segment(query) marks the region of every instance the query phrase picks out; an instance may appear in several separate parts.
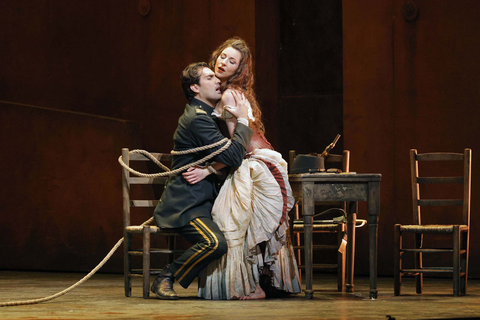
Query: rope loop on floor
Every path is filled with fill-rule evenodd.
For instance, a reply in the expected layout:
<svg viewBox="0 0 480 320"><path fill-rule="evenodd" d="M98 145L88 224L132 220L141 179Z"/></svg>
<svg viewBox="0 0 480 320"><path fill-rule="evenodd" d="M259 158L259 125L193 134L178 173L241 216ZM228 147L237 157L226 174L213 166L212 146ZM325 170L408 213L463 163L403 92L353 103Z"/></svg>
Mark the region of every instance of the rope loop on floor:
<svg viewBox="0 0 480 320"><path fill-rule="evenodd" d="M15 306L25 305L36 304L52 300L65 294L71 291L82 284L93 276L110 258L113 254L120 246L123 242L125 238L121 238L99 264L83 278L79 281L66 289L53 295L42 298L27 300L6 302L0 303L0 307ZM153 216L149 219L140 225L142 226L147 225L153 223Z"/></svg>

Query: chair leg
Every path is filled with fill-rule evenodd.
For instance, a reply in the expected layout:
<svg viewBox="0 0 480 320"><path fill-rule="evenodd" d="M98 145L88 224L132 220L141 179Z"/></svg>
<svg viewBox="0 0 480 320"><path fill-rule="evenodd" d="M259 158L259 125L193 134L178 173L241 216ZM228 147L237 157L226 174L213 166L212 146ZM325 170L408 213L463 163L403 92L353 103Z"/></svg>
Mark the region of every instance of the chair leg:
<svg viewBox="0 0 480 320"><path fill-rule="evenodd" d="M146 225L148 226L143 226L143 298L147 298L149 297L150 287L150 226Z"/></svg>
<svg viewBox="0 0 480 320"><path fill-rule="evenodd" d="M300 219L299 206L298 200L295 204L295 219ZM297 250L296 248L297 256L297 263L299 267L302 263L300 262L302 261L301 256L301 250L299 247ZM299 232L298 232L294 235L296 235L296 245L294 246L301 246L301 236ZM302 275L302 271L303 270L299 269L299 276L301 279Z"/></svg>
<svg viewBox="0 0 480 320"><path fill-rule="evenodd" d="M132 289L130 273L131 271L131 258L129 252L131 248L132 244L132 235L126 232L124 234L124 284L125 296L130 298L131 294L131 287Z"/></svg>
<svg viewBox="0 0 480 320"><path fill-rule="evenodd" d="M454 296L459 296L460 278L460 234L459 227L457 224L453 229L453 292Z"/></svg>
<svg viewBox="0 0 480 320"><path fill-rule="evenodd" d="M465 252L461 257L460 266L460 270L464 275L461 277L460 282L460 292L461 296L466 294L468 278L468 269L469 247L469 232L467 231L468 232L463 232L461 236L461 249L466 251Z"/></svg>
<svg viewBox="0 0 480 320"><path fill-rule="evenodd" d="M302 251L299 247L297 250L296 248L297 254L297 262L298 266L302 265ZM296 233L296 240L297 246L301 246L301 235L300 233ZM302 271L299 267L299 273L300 279L302 276Z"/></svg>
<svg viewBox="0 0 480 320"><path fill-rule="evenodd" d="M348 236L346 262L346 292L354 292L354 276L355 254L355 247L356 231L355 224L356 226L357 208L357 202L348 202L347 227L347 234Z"/></svg>
<svg viewBox="0 0 480 320"><path fill-rule="evenodd" d="M423 273L420 272L415 276L416 280L416 292L417 294L421 294L423 290ZM422 262L423 257L421 252L419 253L415 253L415 269L422 269L423 264ZM415 234L415 248L419 249L422 248L423 244L423 235L421 234Z"/></svg>
<svg viewBox="0 0 480 320"><path fill-rule="evenodd" d="M346 248L342 248L344 249L339 249L337 252L337 288L338 292L345 292L345 274L346 252ZM342 242L345 234L345 224L341 223L339 225L338 223L337 239L337 243L338 247L342 246Z"/></svg>
<svg viewBox="0 0 480 320"><path fill-rule="evenodd" d="M400 229L401 224L396 224L394 228L394 295L399 296L401 292L401 284L402 276L401 272L402 266L402 258L403 254L402 249L402 235Z"/></svg>

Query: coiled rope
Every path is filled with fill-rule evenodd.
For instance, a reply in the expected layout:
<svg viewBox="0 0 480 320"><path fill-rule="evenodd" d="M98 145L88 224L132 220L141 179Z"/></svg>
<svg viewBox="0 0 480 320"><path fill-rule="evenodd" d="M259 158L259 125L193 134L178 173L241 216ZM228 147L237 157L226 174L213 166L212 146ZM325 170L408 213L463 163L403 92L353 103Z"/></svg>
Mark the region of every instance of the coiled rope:
<svg viewBox="0 0 480 320"><path fill-rule="evenodd" d="M121 155L118 159L118 162L126 169L133 174L144 177L157 177L173 175L204 162L219 154L228 148L231 144L231 140L225 138L213 144L182 151L171 151L171 155L182 155L206 150L220 145L226 142L226 144L221 148L201 159L192 163L186 165L178 169L171 170L156 159L153 155L146 151L137 149L129 151L129 154L140 153L138 154L143 154L167 172L160 173L147 174L136 171L127 166L123 161ZM91 271L79 281L66 289L53 295L42 298L27 300L6 302L0 303L0 307L15 306L36 304L52 300L65 294L71 291L82 284L90 278L110 259L113 254L120 246L124 242L123 236L114 246L101 262ZM141 224L141 226L153 224L153 217Z"/></svg>
<svg viewBox="0 0 480 320"><path fill-rule="evenodd" d="M137 149L129 151L129 154L143 154L164 170L167 172L148 174L142 173L131 168L125 164L121 155L118 159L118 161L122 167L123 167L131 173L139 176L151 178L167 176L176 174L185 170L191 167L196 166L203 163L219 154L228 148L231 144L231 140L225 138L217 142L209 145L181 151L176 151L172 150L171 153L173 155L183 155L196 152L207 150L214 147L218 146L226 142L224 146L212 153L199 160L174 170L171 170L165 166L152 155L148 152L144 150L139 150Z"/></svg>

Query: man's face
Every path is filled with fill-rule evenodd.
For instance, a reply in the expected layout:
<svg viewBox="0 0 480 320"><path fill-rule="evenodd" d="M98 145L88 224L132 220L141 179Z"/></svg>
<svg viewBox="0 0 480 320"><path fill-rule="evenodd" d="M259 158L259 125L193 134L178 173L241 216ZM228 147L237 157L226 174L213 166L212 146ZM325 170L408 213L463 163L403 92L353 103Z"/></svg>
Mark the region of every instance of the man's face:
<svg viewBox="0 0 480 320"><path fill-rule="evenodd" d="M210 69L205 67L201 72L199 83L191 86L192 91L197 92L196 98L214 107L217 101L221 99L222 94L220 90L220 80L215 76L214 72Z"/></svg>

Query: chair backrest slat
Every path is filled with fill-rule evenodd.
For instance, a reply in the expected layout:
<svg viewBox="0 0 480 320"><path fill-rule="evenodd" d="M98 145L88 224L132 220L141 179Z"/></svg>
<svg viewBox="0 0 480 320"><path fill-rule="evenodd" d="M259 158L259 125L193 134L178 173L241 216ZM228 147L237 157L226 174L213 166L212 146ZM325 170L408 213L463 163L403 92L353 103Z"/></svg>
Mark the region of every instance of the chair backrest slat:
<svg viewBox="0 0 480 320"><path fill-rule="evenodd" d="M132 154L130 154L129 157L130 161L150 161L152 160L142 154L134 153ZM172 154L162 153L151 153L157 160L162 161L171 161L172 156L170 155Z"/></svg>
<svg viewBox="0 0 480 320"><path fill-rule="evenodd" d="M334 154L330 154L325 160L325 162L330 163L328 162L338 163L342 162L343 158L343 155Z"/></svg>
<svg viewBox="0 0 480 320"><path fill-rule="evenodd" d="M156 207L159 201L157 200L131 200L131 207Z"/></svg>
<svg viewBox="0 0 480 320"><path fill-rule="evenodd" d="M130 177L129 181L131 185L132 184L165 184L168 178L166 177L157 177L153 178L141 177Z"/></svg>
<svg viewBox="0 0 480 320"><path fill-rule="evenodd" d="M434 184L451 183L463 183L465 178L461 177L418 177L416 182L421 184L424 183Z"/></svg>
<svg viewBox="0 0 480 320"><path fill-rule="evenodd" d="M431 199L427 200L418 200L418 205L423 206L462 206L463 204L463 200L449 199Z"/></svg>
<svg viewBox="0 0 480 320"><path fill-rule="evenodd" d="M426 153L422 154L417 154L417 160L420 161L462 161L464 158L464 154L458 153Z"/></svg>

